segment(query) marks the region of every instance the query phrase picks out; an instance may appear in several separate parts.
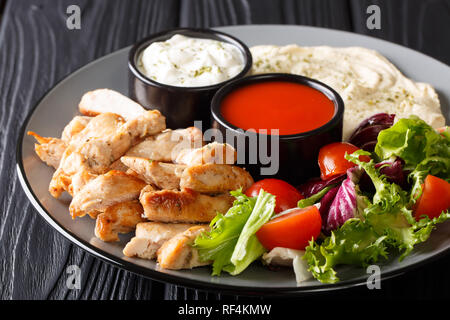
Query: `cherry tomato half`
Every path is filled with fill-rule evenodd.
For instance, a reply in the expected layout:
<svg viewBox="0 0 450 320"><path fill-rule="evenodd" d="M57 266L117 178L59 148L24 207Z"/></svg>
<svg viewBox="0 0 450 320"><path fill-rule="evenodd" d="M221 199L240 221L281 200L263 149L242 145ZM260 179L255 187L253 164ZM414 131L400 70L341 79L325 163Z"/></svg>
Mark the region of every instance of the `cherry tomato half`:
<svg viewBox="0 0 450 320"><path fill-rule="evenodd" d="M304 198L298 190L294 187L288 183L282 180L276 179L264 179L254 183L251 187L246 190L245 195L252 197L258 196L261 189L275 196L276 198L276 202L275 213L279 213L285 210L296 207L298 201Z"/></svg>
<svg viewBox="0 0 450 320"><path fill-rule="evenodd" d="M322 222L320 213L316 206L312 206L301 209L295 209L270 221L265 224L257 231L256 236L261 243L267 250L271 250L276 247L282 247L300 250L304 250L310 240L315 239L319 236L321 230Z"/></svg>
<svg viewBox="0 0 450 320"><path fill-rule="evenodd" d="M434 176L428 175L425 179L421 196L415 205L414 212L416 220L420 219L422 215L427 215L431 219L439 216L441 212L450 208L450 184L444 180Z"/></svg>
<svg viewBox="0 0 450 320"><path fill-rule="evenodd" d="M325 146L320 149L319 154L318 161L321 173L321 178L324 180L336 175L346 173L347 169L354 167L355 165L354 163L350 162L344 158L345 154L351 154L359 149L359 148L349 143L343 142L335 142L337 143L332 143ZM360 161L370 161L370 157L366 156L360 156Z"/></svg>

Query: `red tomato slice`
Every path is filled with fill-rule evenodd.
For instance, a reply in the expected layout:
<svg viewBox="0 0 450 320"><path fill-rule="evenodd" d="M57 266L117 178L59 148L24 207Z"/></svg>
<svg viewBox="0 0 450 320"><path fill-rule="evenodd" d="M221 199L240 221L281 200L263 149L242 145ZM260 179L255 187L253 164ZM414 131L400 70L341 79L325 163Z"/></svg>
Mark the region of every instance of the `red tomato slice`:
<svg viewBox="0 0 450 320"><path fill-rule="evenodd" d="M450 184L444 180L434 176L428 175L424 182L422 194L416 204L414 211L416 220L420 219L422 215L427 215L431 219L439 216L441 212L450 208Z"/></svg>
<svg viewBox="0 0 450 320"><path fill-rule="evenodd" d="M349 143L343 142L339 142L335 143L329 144L320 149L319 154L318 161L321 173L321 178L325 180L336 175L346 173L347 169L354 167L355 165L354 163L350 162L344 158L345 154L350 154L360 149L359 148ZM370 157L366 156L360 156L360 160L366 162L370 161Z"/></svg>
<svg viewBox="0 0 450 320"><path fill-rule="evenodd" d="M276 247L282 247L300 250L304 250L310 240L315 239L319 236L321 230L322 222L320 213L316 206L312 206L301 209L295 209L270 221L265 224L257 231L256 236L261 243L267 250L271 250Z"/></svg>
<svg viewBox="0 0 450 320"><path fill-rule="evenodd" d="M264 179L254 183L251 187L246 190L245 194L250 197L258 196L261 189L275 196L276 200L275 213L279 213L288 209L297 207L298 201L304 198L298 190L294 187L288 183L282 180L276 179Z"/></svg>
<svg viewBox="0 0 450 320"><path fill-rule="evenodd" d="M449 128L448 126L444 126L444 127L437 128L436 130L437 132L442 133L448 130Z"/></svg>

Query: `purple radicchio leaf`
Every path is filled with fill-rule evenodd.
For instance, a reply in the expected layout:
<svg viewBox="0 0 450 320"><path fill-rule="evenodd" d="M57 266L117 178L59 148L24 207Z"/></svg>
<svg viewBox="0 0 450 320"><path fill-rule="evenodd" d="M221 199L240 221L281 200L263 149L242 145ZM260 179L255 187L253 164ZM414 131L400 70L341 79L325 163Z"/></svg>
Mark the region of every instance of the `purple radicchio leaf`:
<svg viewBox="0 0 450 320"><path fill-rule="evenodd" d="M323 197L320 202L319 212L320 212L322 220L322 230L326 232L326 229L328 217L329 210L332 203L340 187L339 184L338 186L331 188Z"/></svg>
<svg viewBox="0 0 450 320"><path fill-rule="evenodd" d="M356 183L358 183L363 171L357 167L348 169L347 174L348 178L343 181L336 194L329 208L326 221L325 231L329 232L330 231L338 228L349 219L355 217L358 209Z"/></svg>
<svg viewBox="0 0 450 320"><path fill-rule="evenodd" d="M374 150L379 132L392 126L394 122L395 114L379 113L364 120L360 124L349 138L348 142L364 150L371 152Z"/></svg>
<svg viewBox="0 0 450 320"><path fill-rule="evenodd" d="M343 174L337 175L328 179L324 180L319 179L321 178L316 178L312 179L305 183L297 187L297 188L302 195L306 198L308 198L313 195L319 192L323 189L329 186L336 184L340 184L347 176L346 172Z"/></svg>
<svg viewBox="0 0 450 320"><path fill-rule="evenodd" d="M410 188L407 177L410 172L403 169L404 165L404 161L398 157L393 161L389 160L385 161L375 164L375 167L385 176L387 181L391 183L395 183L405 190L409 190ZM358 184L361 190L368 193L372 193L375 192L375 188L369 176L364 172L360 179Z"/></svg>
<svg viewBox="0 0 450 320"><path fill-rule="evenodd" d="M389 182L394 183L398 185L404 189L408 189L408 184L407 179L408 173L403 169L404 165L404 161L400 158L396 158L395 161L384 161L376 164L374 167L379 168L381 174L385 175Z"/></svg>

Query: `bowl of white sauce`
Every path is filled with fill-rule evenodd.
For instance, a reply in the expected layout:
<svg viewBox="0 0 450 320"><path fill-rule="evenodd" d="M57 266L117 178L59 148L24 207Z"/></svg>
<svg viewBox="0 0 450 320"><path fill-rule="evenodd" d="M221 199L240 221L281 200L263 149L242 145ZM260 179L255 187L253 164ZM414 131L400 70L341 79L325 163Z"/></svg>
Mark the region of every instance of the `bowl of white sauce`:
<svg viewBox="0 0 450 320"><path fill-rule="evenodd" d="M179 28L155 34L136 43L130 51L128 64L129 70L129 96L146 108L160 110L167 119L167 126L174 129L192 126L195 121L201 121L204 129L210 127L210 106L212 98L216 91L224 85L236 79L246 76L250 71L252 64L252 56L247 46L239 40L225 33L208 29Z"/></svg>

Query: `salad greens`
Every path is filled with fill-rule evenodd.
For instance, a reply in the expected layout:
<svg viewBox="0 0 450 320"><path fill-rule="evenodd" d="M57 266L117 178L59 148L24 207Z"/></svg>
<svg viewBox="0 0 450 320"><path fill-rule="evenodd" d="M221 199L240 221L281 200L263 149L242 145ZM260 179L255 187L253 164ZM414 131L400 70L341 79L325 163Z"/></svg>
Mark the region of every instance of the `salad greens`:
<svg viewBox="0 0 450 320"><path fill-rule="evenodd" d="M392 127L381 132L378 137L378 142L375 148L376 155L382 159L386 159L392 157L399 157L405 161L406 168L412 170L409 177L413 184L410 194L410 200L414 202L421 196L421 185L428 174L436 176L450 182L450 135L446 134L447 130L440 134L422 120L416 116L412 116L409 118L401 119Z"/></svg>
<svg viewBox="0 0 450 320"><path fill-rule="evenodd" d="M212 275L220 275L222 270L234 275L241 273L248 265L258 258L266 251L257 238L255 234L258 229L271 218L274 212L276 197L262 190L257 197L249 197L243 194L241 189L230 192L236 199L231 207L225 215L219 214L213 219L210 225L211 231L204 233L195 239L194 246L198 250L200 259L204 260L213 260L213 270Z"/></svg>
<svg viewBox="0 0 450 320"><path fill-rule="evenodd" d="M382 257L386 259L389 248L401 252L400 260L410 253L416 244L426 241L435 225L444 221L450 219L450 214L448 210L435 219L424 217L417 221L413 216L412 208L416 199L420 196L423 182L428 174L436 175L449 182L450 174L450 139L445 135L441 135L419 118L413 116L407 119L401 119L393 126L380 132L375 149L375 153L379 160L384 161L398 157L402 159L410 172L409 178L412 182L411 190L403 190L399 185L389 182L376 166L371 153L359 150L350 155L346 155L346 159L354 163L364 170L369 177L375 188L375 193L370 195L367 201L369 205L364 209L361 218L352 218L348 220L339 228L335 230L320 244L313 242L307 247L305 257L315 278L326 283L332 283L338 281L334 267L339 264L351 264L363 266L376 262ZM359 159L361 155L372 156L372 160L364 162Z"/></svg>
<svg viewBox="0 0 450 320"><path fill-rule="evenodd" d="M349 219L359 217L366 206L366 201L364 196L360 195L359 186L356 184L359 180L360 174L353 173L353 171L362 171L356 168L351 168L347 170L348 178L342 182L329 208L327 214L323 217L326 217L325 226L325 230L329 232L339 227Z"/></svg>
<svg viewBox="0 0 450 320"><path fill-rule="evenodd" d="M402 251L401 259L411 252L415 244L425 241L429 236L435 224L444 221L450 217L450 213L442 213L440 219L429 220L429 218L421 219L419 224L412 215L411 205L406 191L402 190L397 184L387 182L385 178L375 168L373 160L367 163L363 162L358 159L359 155L368 154L364 151L358 151L346 157L347 159L364 168L374 184L376 191L373 197L372 204L364 210L364 218L368 224L370 224L378 234L385 234L390 245L397 248Z"/></svg>
<svg viewBox="0 0 450 320"><path fill-rule="evenodd" d="M357 218L353 218L346 221L339 229L332 231L331 236L327 237L321 245L312 240L307 248L304 257L308 263L310 271L316 279L324 283L334 283L339 281L336 272L333 268L339 264L351 264L365 266L377 262L380 257L387 258L387 247L385 242L386 236L380 236L372 229L370 225Z"/></svg>
<svg viewBox="0 0 450 320"><path fill-rule="evenodd" d="M400 253L400 260L404 259L413 249L416 244L426 241L437 224L450 219L450 210L442 212L438 217L431 219L425 215L418 220L413 213L415 203L421 196L424 180L430 174L450 182L450 131L447 127L439 133L415 115L405 119L400 119L396 124L388 123L379 132L374 151L370 152L361 149L351 154L346 154L345 159L355 164L347 173L322 181L316 179L303 185L302 193L306 198L298 201L298 207L303 208L314 205L318 206L322 217L322 230L324 234L315 241L311 240L305 250L303 261L308 264L308 269L317 280L326 283L333 283L339 281L335 267L341 264L365 266L387 258L388 253L394 251ZM256 236L256 232L274 216L275 196L262 190L257 197L248 197L239 190L230 192L236 199L226 214L218 214L210 224L211 230L202 234L196 238L193 246L198 250L200 260L213 260L213 275L220 275L223 270L235 276L239 274L251 263L262 256L266 250ZM389 115L388 121L393 120L393 115ZM370 121L366 124L374 125Z"/></svg>
<svg viewBox="0 0 450 320"><path fill-rule="evenodd" d="M375 152L380 159L388 159L394 156L400 157L404 160L407 167L414 168L427 158L434 157L438 158L447 164L447 170L450 163L450 140L445 138L425 122L416 116L412 116L409 118L398 119L400 120L390 128L380 132L377 144L375 148Z"/></svg>
<svg viewBox="0 0 450 320"><path fill-rule="evenodd" d="M372 152L377 142L377 137L379 134L379 132L392 126L395 118L395 114L379 113L366 119L357 127L349 138L348 142L364 150Z"/></svg>

